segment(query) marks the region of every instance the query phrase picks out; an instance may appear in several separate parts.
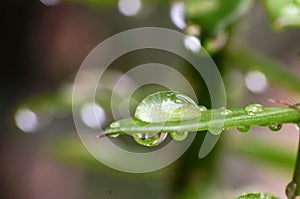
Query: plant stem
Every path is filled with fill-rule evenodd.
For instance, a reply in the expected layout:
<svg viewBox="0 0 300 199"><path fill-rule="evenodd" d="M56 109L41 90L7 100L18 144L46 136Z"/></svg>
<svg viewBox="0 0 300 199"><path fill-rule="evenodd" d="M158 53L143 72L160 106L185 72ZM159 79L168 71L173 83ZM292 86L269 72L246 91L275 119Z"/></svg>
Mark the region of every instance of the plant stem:
<svg viewBox="0 0 300 199"><path fill-rule="evenodd" d="M105 129L105 134L113 134L117 133L124 134L149 133L170 132L198 131L210 130L211 125L220 122L224 122L223 128L226 129L230 128L234 128L242 126L265 126L274 124L293 123L300 123L300 112L293 108L279 107L264 107L264 111L254 115L250 115L242 108L228 109L232 112L219 121L211 119L213 114L220 114L220 110L214 109L201 112L201 117L189 120L185 120L176 122L154 123L146 123L134 118L126 118L118 121L114 123L109 127Z"/></svg>
<svg viewBox="0 0 300 199"><path fill-rule="evenodd" d="M300 199L300 135L299 137L298 150L297 154L297 158L296 160L294 172L292 181L287 185L286 190L286 195L288 199ZM300 129L298 128L299 133L300 133Z"/></svg>
<svg viewBox="0 0 300 199"><path fill-rule="evenodd" d="M296 162L293 178L293 180L296 184L297 185L296 187L295 194L296 196L300 196L300 137L299 135L298 151Z"/></svg>

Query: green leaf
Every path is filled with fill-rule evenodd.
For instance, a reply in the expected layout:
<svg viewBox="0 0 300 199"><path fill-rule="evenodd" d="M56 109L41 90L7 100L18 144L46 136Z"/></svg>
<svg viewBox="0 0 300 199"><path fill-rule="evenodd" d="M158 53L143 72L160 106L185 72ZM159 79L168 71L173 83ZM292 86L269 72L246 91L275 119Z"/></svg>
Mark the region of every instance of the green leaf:
<svg viewBox="0 0 300 199"><path fill-rule="evenodd" d="M300 25L300 4L299 0L266 0L262 2L264 2L264 6L269 16L271 23L272 27L279 30L288 27L299 27Z"/></svg>
<svg viewBox="0 0 300 199"><path fill-rule="evenodd" d="M211 34L215 34L229 26L231 24L247 11L253 0L200 0L202 1L196 0L186 0L185 3L185 15L188 22L192 24L196 24L200 26L202 32Z"/></svg>
<svg viewBox="0 0 300 199"><path fill-rule="evenodd" d="M215 121L211 120L213 114L219 114L220 110L212 109L214 110L207 110L201 112L201 117L187 120L173 122L157 123L149 123L141 121L135 118L129 118L123 119L113 123L109 127L105 129L105 134L112 134L119 133L123 134L152 133L166 132L168 133L173 132L196 131L200 131L209 130L212 124L218 123L223 121ZM281 124L284 123L300 123L300 115L299 111L293 108L277 107L264 107L264 111L258 113L254 115L250 115L246 112L244 108L227 109L231 112L225 116L224 120L224 124L223 128L234 128L242 126L251 126L255 125L262 126L271 125L275 123Z"/></svg>

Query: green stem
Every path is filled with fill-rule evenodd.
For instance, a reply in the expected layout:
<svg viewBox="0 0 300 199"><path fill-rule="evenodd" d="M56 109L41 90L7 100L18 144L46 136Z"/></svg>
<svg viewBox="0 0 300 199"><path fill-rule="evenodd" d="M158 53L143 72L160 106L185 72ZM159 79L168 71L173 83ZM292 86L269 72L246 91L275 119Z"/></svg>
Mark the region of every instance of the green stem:
<svg viewBox="0 0 300 199"><path fill-rule="evenodd" d="M293 108L279 107L264 107L264 111L257 113L254 115L249 115L243 108L227 109L231 111L231 113L226 115L223 120L219 119L211 120L213 114L220 114L220 110L214 109L201 112L201 117L193 119L174 122L158 123L146 123L134 118L129 118L123 119L113 123L109 127L105 129L105 134L114 134L118 133L123 134L150 133L169 132L197 131L202 131L210 129L212 124L220 123L224 122L223 128L226 129L230 128L234 128L242 126L265 126L274 124L293 123L300 123L300 112Z"/></svg>
<svg viewBox="0 0 300 199"><path fill-rule="evenodd" d="M299 199L300 197L300 137L299 135L299 139L298 148L297 157L295 165L294 173L293 177L292 182L289 183L286 188L286 194L288 199ZM300 130L299 131L300 133Z"/></svg>
<svg viewBox="0 0 300 199"><path fill-rule="evenodd" d="M296 187L295 194L296 196L300 196L300 135L299 137L298 150L296 162L295 167L293 178L293 183L294 181L297 186Z"/></svg>

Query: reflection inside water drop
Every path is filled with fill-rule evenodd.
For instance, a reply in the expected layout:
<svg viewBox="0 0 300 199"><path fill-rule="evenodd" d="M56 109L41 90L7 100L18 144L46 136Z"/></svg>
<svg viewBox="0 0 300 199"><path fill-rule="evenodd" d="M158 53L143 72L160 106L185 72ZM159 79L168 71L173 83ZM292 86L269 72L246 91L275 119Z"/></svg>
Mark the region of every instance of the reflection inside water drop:
<svg viewBox="0 0 300 199"><path fill-rule="evenodd" d="M258 104L248 104L250 105L246 106L244 110L248 113L246 114L253 116L264 111L264 107L262 105Z"/></svg>
<svg viewBox="0 0 300 199"><path fill-rule="evenodd" d="M231 110L227 109L223 110L222 109L221 115L226 115L224 116L231 114L233 112Z"/></svg>
<svg viewBox="0 0 300 199"><path fill-rule="evenodd" d="M282 124L273 124L268 127L271 131L278 131L282 128Z"/></svg>
<svg viewBox="0 0 300 199"><path fill-rule="evenodd" d="M141 103L137 107L135 113L135 117L140 120L146 122L169 122L186 120L201 117L201 112L207 109L203 106L198 106L192 99L187 96L177 92L173 91L162 91L150 95L143 99Z"/></svg>
<svg viewBox="0 0 300 199"><path fill-rule="evenodd" d="M296 199L297 195L296 194L296 190L298 185L293 181L291 182L286 186L286 190L284 191L286 191L286 195L288 198L289 199Z"/></svg>
<svg viewBox="0 0 300 199"><path fill-rule="evenodd" d="M237 127L237 130L242 133L248 132L250 128L250 126L239 126L241 127Z"/></svg>
<svg viewBox="0 0 300 199"><path fill-rule="evenodd" d="M139 144L145 146L156 146L163 142L166 138L167 137L167 133L160 133L154 134L150 133L144 134L138 133L133 135L134 140Z"/></svg>

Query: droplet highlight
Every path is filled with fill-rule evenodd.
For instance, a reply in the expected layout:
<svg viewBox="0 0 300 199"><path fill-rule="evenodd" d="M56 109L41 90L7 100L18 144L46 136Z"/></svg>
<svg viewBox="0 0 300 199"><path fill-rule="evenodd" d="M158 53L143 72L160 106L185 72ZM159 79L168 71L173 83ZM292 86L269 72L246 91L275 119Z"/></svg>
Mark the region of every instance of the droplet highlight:
<svg viewBox="0 0 300 199"><path fill-rule="evenodd" d="M167 133L161 133L153 134L149 133L145 134L138 133L138 134L133 135L134 140L139 144L141 145L150 147L159 145L161 143L166 139L167 135Z"/></svg>
<svg viewBox="0 0 300 199"><path fill-rule="evenodd" d="M107 137L111 138L115 138L119 137L120 134L116 133L112 133L114 134L108 134Z"/></svg>
<svg viewBox="0 0 300 199"><path fill-rule="evenodd" d="M170 134L173 139L177 141L182 141L186 139L188 135L188 132L171 132Z"/></svg>
<svg viewBox="0 0 300 199"><path fill-rule="evenodd" d="M137 107L135 113L135 117L141 121L153 123L154 122L166 122L179 121L191 119L195 118L200 117L202 111L207 109L203 106L198 106L192 99L187 96L177 92L173 91L162 91L150 95L143 99L141 103Z"/></svg>
<svg viewBox="0 0 300 199"><path fill-rule="evenodd" d="M109 127L112 128L119 128L120 127L120 123L118 122L114 122L110 124Z"/></svg>
<svg viewBox="0 0 300 199"><path fill-rule="evenodd" d="M282 124L273 124L268 127L271 131L278 131L282 129Z"/></svg>
<svg viewBox="0 0 300 199"><path fill-rule="evenodd" d="M206 111L208 109L204 106L198 106L199 111Z"/></svg>
<svg viewBox="0 0 300 199"><path fill-rule="evenodd" d="M248 104L250 105L246 106L244 110L248 113L246 114L253 116L264 111L264 107L260 104Z"/></svg>
<svg viewBox="0 0 300 199"><path fill-rule="evenodd" d="M231 110L227 109L223 110L221 113L221 115L226 115L224 116L231 114L233 112Z"/></svg>

